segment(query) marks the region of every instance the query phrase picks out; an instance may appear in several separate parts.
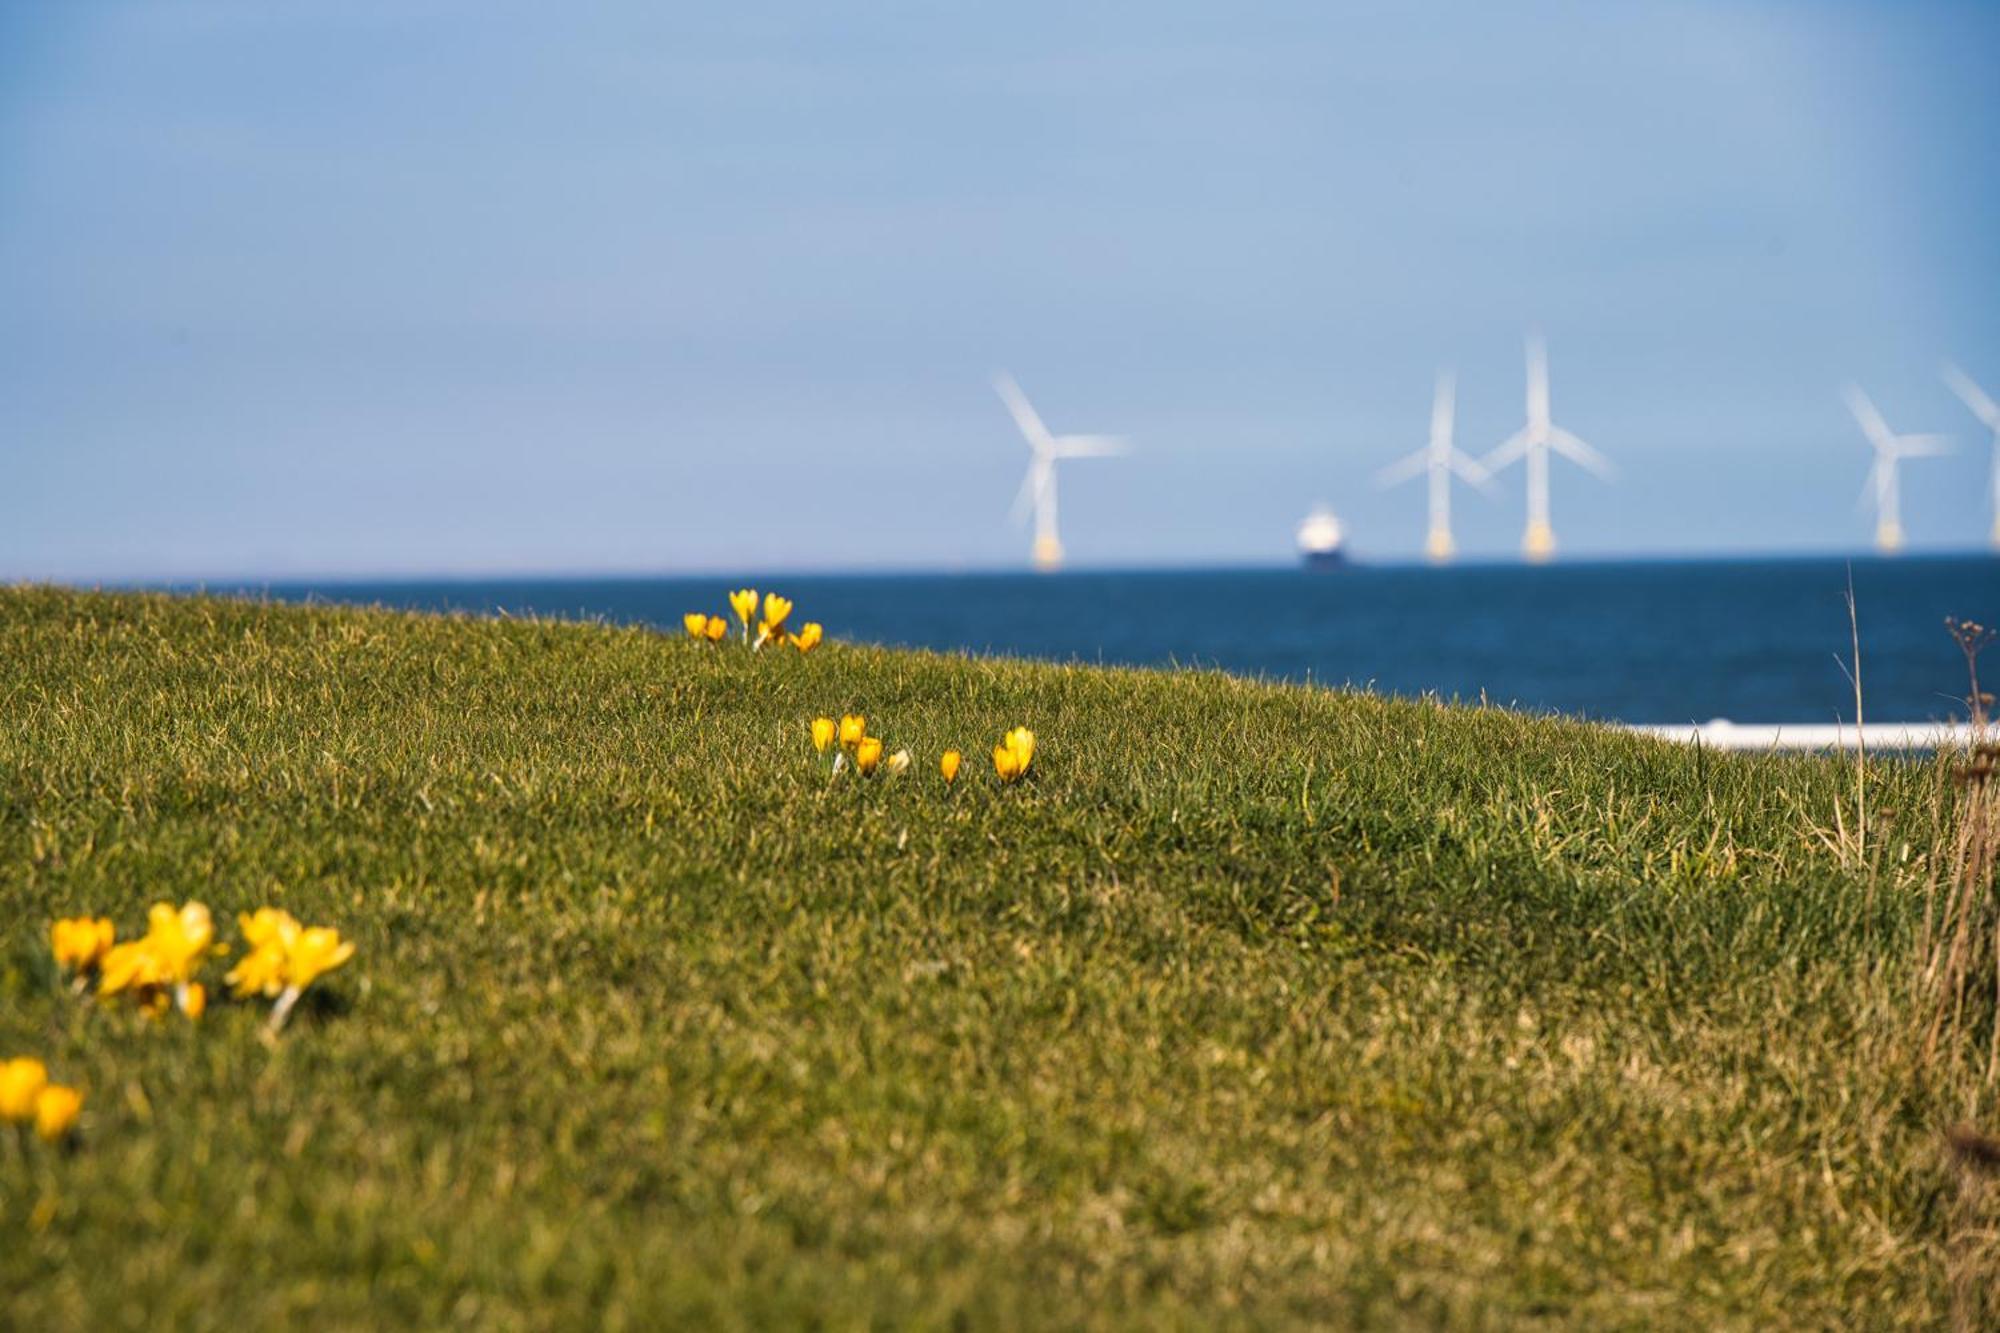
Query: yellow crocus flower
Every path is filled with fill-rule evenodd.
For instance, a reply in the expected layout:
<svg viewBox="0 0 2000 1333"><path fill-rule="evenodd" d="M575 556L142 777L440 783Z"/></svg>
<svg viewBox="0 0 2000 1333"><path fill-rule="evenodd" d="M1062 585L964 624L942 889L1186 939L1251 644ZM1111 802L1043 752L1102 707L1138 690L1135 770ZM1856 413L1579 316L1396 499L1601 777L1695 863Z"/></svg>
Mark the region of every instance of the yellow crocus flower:
<svg viewBox="0 0 2000 1333"><path fill-rule="evenodd" d="M252 914L239 914L239 925L248 950L224 979L238 999L259 995L277 997L286 984L289 953L303 929L291 913L264 906Z"/></svg>
<svg viewBox="0 0 2000 1333"><path fill-rule="evenodd" d="M710 643L720 642L726 635L728 631L728 624L725 618L720 616L711 616L707 618L704 633L705 637Z"/></svg>
<svg viewBox="0 0 2000 1333"><path fill-rule="evenodd" d="M758 601L758 593L753 589L746 588L729 593L730 605L745 628L746 635L752 619L755 614Z"/></svg>
<svg viewBox="0 0 2000 1333"><path fill-rule="evenodd" d="M1027 772L1031 763L1035 747L1035 734L1025 727L1018 726L1006 733L1001 744L994 748L993 757L996 772L1005 783L1015 781Z"/></svg>
<svg viewBox="0 0 2000 1333"><path fill-rule="evenodd" d="M859 744L865 735L865 717L861 715L843 715L839 723L838 738L843 747L851 748Z"/></svg>
<svg viewBox="0 0 2000 1333"><path fill-rule="evenodd" d="M691 612L684 615L683 622L687 633L692 637L700 638L705 637L709 617L705 613L697 612Z"/></svg>
<svg viewBox="0 0 2000 1333"><path fill-rule="evenodd" d="M822 753L835 741L837 730L835 722L831 718L819 717L814 719L811 724L811 736L815 750Z"/></svg>
<svg viewBox="0 0 2000 1333"><path fill-rule="evenodd" d="M287 978L290 989L303 990L321 976L340 967L354 955L355 944L342 940L337 929L329 927L312 927L301 932L288 953Z"/></svg>
<svg viewBox="0 0 2000 1333"><path fill-rule="evenodd" d="M183 982L189 981L213 942L213 923L208 909L200 902L190 902L177 910L165 903L156 904L149 911L149 927L145 942L157 960L164 981Z"/></svg>
<svg viewBox="0 0 2000 1333"><path fill-rule="evenodd" d="M764 600L764 611L754 646L760 647L767 643L783 643L788 637L784 625L794 605L791 601L776 594L767 594Z"/></svg>
<svg viewBox="0 0 2000 1333"><path fill-rule="evenodd" d="M954 782L962 762L962 756L960 752L954 749L947 749L940 757L939 769L942 777L947 784Z"/></svg>
<svg viewBox="0 0 2000 1333"><path fill-rule="evenodd" d="M273 1032L281 1028L303 992L319 978L345 964L355 953L355 944L342 940L337 929L326 927L303 928L288 912L265 907L238 919L249 949L225 978L239 999L259 995L276 998L269 1024Z"/></svg>
<svg viewBox="0 0 2000 1333"><path fill-rule="evenodd" d="M299 931L300 925L288 911L263 906L250 914L239 914L239 927L247 944L254 950L273 944L286 948Z"/></svg>
<svg viewBox="0 0 2000 1333"><path fill-rule="evenodd" d="M128 990L141 990L163 984L167 979L163 962L150 936L116 945L107 952L101 963L98 990L100 995L109 996Z"/></svg>
<svg viewBox="0 0 2000 1333"><path fill-rule="evenodd" d="M33 1117L36 1100L47 1084L47 1069L40 1060L29 1057L17 1057L0 1064L0 1120L24 1121Z"/></svg>
<svg viewBox="0 0 2000 1333"><path fill-rule="evenodd" d="M53 956L59 965L81 972L99 964L115 942L115 926L109 918L78 917L58 920L51 925L51 945Z"/></svg>
<svg viewBox="0 0 2000 1333"><path fill-rule="evenodd" d="M810 651L820 643L823 637L823 626L817 622L807 622L792 638L793 645L802 653Z"/></svg>
<svg viewBox="0 0 2000 1333"><path fill-rule="evenodd" d="M288 951L282 944L270 943L250 948L224 978L238 999L259 995L275 998L284 988Z"/></svg>
<svg viewBox="0 0 2000 1333"><path fill-rule="evenodd" d="M855 752L855 766L862 775L866 776L872 773L881 759L882 743L878 738L864 736L857 744Z"/></svg>
<svg viewBox="0 0 2000 1333"><path fill-rule="evenodd" d="M181 987L177 994L177 1001L183 1013L192 1020L198 1020L205 1011L207 995L206 988L201 983L193 982Z"/></svg>
<svg viewBox="0 0 2000 1333"><path fill-rule="evenodd" d="M67 1136L78 1118L83 1098L76 1088L60 1085L50 1085L41 1089L35 1101L33 1114L35 1133L46 1142L55 1143Z"/></svg>

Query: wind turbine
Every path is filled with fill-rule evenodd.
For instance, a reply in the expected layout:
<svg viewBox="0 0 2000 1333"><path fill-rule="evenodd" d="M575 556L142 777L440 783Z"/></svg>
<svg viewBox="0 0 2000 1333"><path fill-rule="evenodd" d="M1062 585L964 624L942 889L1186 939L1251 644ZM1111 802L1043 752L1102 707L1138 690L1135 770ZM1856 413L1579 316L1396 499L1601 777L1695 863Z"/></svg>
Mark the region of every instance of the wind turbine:
<svg viewBox="0 0 2000 1333"><path fill-rule="evenodd" d="M1052 435L1012 377L1003 372L994 376L994 385L1032 451L1030 465L1014 504L1014 521L1019 524L1032 508L1034 522L1033 561L1037 569L1047 572L1061 568L1063 553L1057 529L1057 489L1056 466L1059 459L1115 455L1128 452L1123 438L1099 435Z"/></svg>
<svg viewBox="0 0 2000 1333"><path fill-rule="evenodd" d="M1602 455L1572 433L1551 423L1547 349L1540 333L1531 333L1527 340L1527 424L1480 461L1490 473L1524 459L1527 473L1527 521L1523 539L1523 554L1530 562L1546 562L1554 554L1555 542L1549 518L1548 463L1551 449L1607 481L1613 476L1612 466Z"/></svg>
<svg viewBox="0 0 2000 1333"><path fill-rule="evenodd" d="M1429 522L1426 545L1427 558L1439 564L1450 560L1456 551L1450 527L1450 493L1452 473L1485 490L1492 486L1486 468L1453 446L1455 386L1452 371L1440 370L1436 380L1428 445L1377 473L1376 483L1384 488L1397 485L1421 475L1428 474Z"/></svg>
<svg viewBox="0 0 2000 1333"><path fill-rule="evenodd" d="M1949 452L1944 437L1937 435L1894 435L1870 399L1856 386L1848 385L1843 394L1853 416L1875 451L1875 462L1863 489L1864 499L1872 488L1876 515L1875 546L1884 555L1896 554L1903 546L1903 532L1900 520L1900 505L1898 465L1903 458L1937 456Z"/></svg>
<svg viewBox="0 0 2000 1333"><path fill-rule="evenodd" d="M1992 545L2000 550L2000 407L1956 365L1946 365L1943 374L1948 385L1979 421L1993 433L1992 498L1993 510Z"/></svg>

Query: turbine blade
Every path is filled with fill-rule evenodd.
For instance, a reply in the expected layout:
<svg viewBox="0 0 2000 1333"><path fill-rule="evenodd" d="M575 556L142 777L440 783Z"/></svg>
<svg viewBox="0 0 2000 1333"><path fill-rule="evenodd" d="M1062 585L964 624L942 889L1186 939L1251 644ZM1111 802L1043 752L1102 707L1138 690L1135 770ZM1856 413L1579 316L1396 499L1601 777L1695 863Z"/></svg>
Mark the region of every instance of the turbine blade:
<svg viewBox="0 0 2000 1333"><path fill-rule="evenodd" d="M1455 375L1451 369L1443 369L1438 372L1435 386L1430 438L1433 448L1448 452L1451 447L1455 410Z"/></svg>
<svg viewBox="0 0 2000 1333"><path fill-rule="evenodd" d="M1095 435L1065 435L1056 437L1052 441L1054 457L1065 458L1124 455L1130 452L1130 445L1124 437Z"/></svg>
<svg viewBox="0 0 2000 1333"><path fill-rule="evenodd" d="M1417 451L1392 464L1381 469L1374 475L1374 483L1381 488L1392 487L1424 474L1430 467L1432 452L1428 447Z"/></svg>
<svg viewBox="0 0 2000 1333"><path fill-rule="evenodd" d="M1878 454L1875 462L1869 470L1856 499L1855 506L1857 510L1864 510L1871 507L1879 476L1883 469L1894 465L1887 455Z"/></svg>
<svg viewBox="0 0 2000 1333"><path fill-rule="evenodd" d="M2000 432L2000 404L1996 404L1978 385L1955 364L1947 364L1942 372L1945 382L1983 424Z"/></svg>
<svg viewBox="0 0 2000 1333"><path fill-rule="evenodd" d="M1002 372L994 375L993 384L1030 447L1039 454L1047 452L1053 443L1050 433L1018 385L1009 374Z"/></svg>
<svg viewBox="0 0 2000 1333"><path fill-rule="evenodd" d="M1946 456L1953 452L1949 437L1937 434L1899 436L1895 438L1893 452L1897 458Z"/></svg>
<svg viewBox="0 0 2000 1333"><path fill-rule="evenodd" d="M1014 499L1010 509L1010 523L1018 527L1026 522L1033 502L1039 464L1031 464Z"/></svg>
<svg viewBox="0 0 2000 1333"><path fill-rule="evenodd" d="M1530 422L1547 422L1550 417L1549 369L1546 342L1539 329L1531 330L1528 336L1526 353L1528 373L1527 408Z"/></svg>
<svg viewBox="0 0 2000 1333"><path fill-rule="evenodd" d="M1551 428L1550 443L1557 451L1608 482L1616 477L1616 470L1609 460L1572 433L1562 428Z"/></svg>
<svg viewBox="0 0 2000 1333"><path fill-rule="evenodd" d="M1447 466L1461 478L1486 493L1492 494L1495 489L1493 477L1490 471L1478 461L1456 449L1451 449L1446 456Z"/></svg>
<svg viewBox="0 0 2000 1333"><path fill-rule="evenodd" d="M1492 474L1525 456L1531 437L1531 431L1524 428L1506 440L1479 460L1479 465Z"/></svg>
<svg viewBox="0 0 2000 1333"><path fill-rule="evenodd" d="M1842 393L1851 413L1869 441L1879 450L1893 448L1893 434L1875 406L1865 393L1856 386L1848 384Z"/></svg>

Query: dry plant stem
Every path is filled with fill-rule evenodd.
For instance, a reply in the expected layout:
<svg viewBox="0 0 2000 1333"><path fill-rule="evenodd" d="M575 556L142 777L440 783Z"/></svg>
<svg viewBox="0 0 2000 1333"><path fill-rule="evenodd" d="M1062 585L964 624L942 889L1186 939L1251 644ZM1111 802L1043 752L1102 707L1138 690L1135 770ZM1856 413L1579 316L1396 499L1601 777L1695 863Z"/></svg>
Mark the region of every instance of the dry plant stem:
<svg viewBox="0 0 2000 1333"><path fill-rule="evenodd" d="M1978 623L1947 619L1946 626L1965 656L1970 688L1968 704L1975 732L1971 749L1950 773L1960 792L1954 803L1947 787L1939 790L1940 831L1950 828L1948 854L1940 856L1925 914L1920 979L1926 992L1922 1005L1924 1037L1921 1049L1926 1063L1942 1055L1947 1066L1957 1063L1956 1053L1986 1048L1985 1078L1990 1083L2000 1072L2000 900L1995 896L1996 826L2000 826L2000 785L1992 781L2000 749L1984 738L1985 700L1978 683L1977 657L1993 633Z"/></svg>
<svg viewBox="0 0 2000 1333"><path fill-rule="evenodd" d="M1852 678L1855 696L1856 742L1856 788L1857 812L1856 854L1859 861L1865 861L1866 853L1867 819L1865 782L1866 776L1866 756L1863 702L1862 673L1858 635L1858 614L1850 566L1848 570L1846 601L1850 619L1852 662ZM1874 890L1873 879L1871 875L1869 890L1871 909Z"/></svg>

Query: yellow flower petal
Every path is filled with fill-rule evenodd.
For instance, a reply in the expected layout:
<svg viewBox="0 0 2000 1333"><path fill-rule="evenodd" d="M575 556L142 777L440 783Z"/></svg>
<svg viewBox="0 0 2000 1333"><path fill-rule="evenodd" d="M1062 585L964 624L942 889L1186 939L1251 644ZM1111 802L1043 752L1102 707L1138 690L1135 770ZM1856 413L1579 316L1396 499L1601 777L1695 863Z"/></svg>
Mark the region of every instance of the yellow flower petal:
<svg viewBox="0 0 2000 1333"><path fill-rule="evenodd" d="M941 754L939 767L941 775L947 784L954 782L962 762L962 756L960 752L954 749L948 749Z"/></svg>
<svg viewBox="0 0 2000 1333"><path fill-rule="evenodd" d="M101 964L98 991L101 996L114 995L129 989L140 989L161 984L166 976L165 967L149 936L115 946L107 952Z"/></svg>
<svg viewBox="0 0 2000 1333"><path fill-rule="evenodd" d="M807 622L792 638L793 645L801 652L808 652L818 645L823 637L823 627L817 622Z"/></svg>
<svg viewBox="0 0 2000 1333"><path fill-rule="evenodd" d="M705 636L708 618L706 613L693 612L684 614L683 622L686 631L690 636L699 638Z"/></svg>
<svg viewBox="0 0 2000 1333"><path fill-rule="evenodd" d="M54 921L50 933L52 954L58 964L76 971L84 971L100 963L115 941L115 925L107 918L78 917Z"/></svg>
<svg viewBox="0 0 2000 1333"><path fill-rule="evenodd" d="M33 1116L36 1099L47 1084L47 1069L40 1060L29 1057L17 1057L0 1064L0 1120L25 1121Z"/></svg>
<svg viewBox="0 0 2000 1333"><path fill-rule="evenodd" d="M287 947L274 941L256 946L246 953L224 979L238 1000L260 995L269 998L275 997L284 989L288 952Z"/></svg>
<svg viewBox="0 0 2000 1333"><path fill-rule="evenodd" d="M71 1130L79 1116L82 1100L82 1094L75 1088L59 1085L51 1085L41 1089L35 1101L33 1116L36 1134L47 1142L54 1143L65 1137Z"/></svg>
<svg viewBox="0 0 2000 1333"><path fill-rule="evenodd" d="M753 589L740 589L729 594L730 605L739 619L747 629L756 611L759 594Z"/></svg>
<svg viewBox="0 0 2000 1333"><path fill-rule="evenodd" d="M828 717L814 718L811 724L811 737L815 750L822 753L835 741L837 730L835 722Z"/></svg>
<svg viewBox="0 0 2000 1333"><path fill-rule="evenodd" d="M355 945L342 941L337 930L326 927L314 927L302 932L290 952L287 962L287 979L290 986L302 990L319 977L343 965L355 953Z"/></svg>
<svg viewBox="0 0 2000 1333"><path fill-rule="evenodd" d="M198 902L189 902L177 910L165 903L157 904L149 911L149 930L142 942L150 955L162 981L183 982L190 979L213 943L213 923L208 909Z"/></svg>
<svg viewBox="0 0 2000 1333"><path fill-rule="evenodd" d="M865 718L861 715L843 715L840 721L838 731L838 739L843 746L851 748L859 744L865 735Z"/></svg>
<svg viewBox="0 0 2000 1333"><path fill-rule="evenodd" d="M859 772L865 776L873 772L881 758L882 742L877 738L864 736L857 744L855 752L855 764Z"/></svg>

